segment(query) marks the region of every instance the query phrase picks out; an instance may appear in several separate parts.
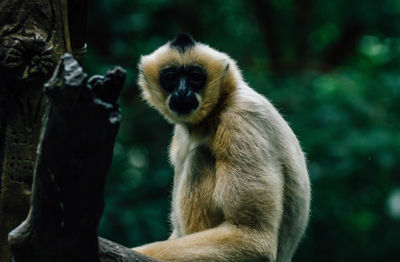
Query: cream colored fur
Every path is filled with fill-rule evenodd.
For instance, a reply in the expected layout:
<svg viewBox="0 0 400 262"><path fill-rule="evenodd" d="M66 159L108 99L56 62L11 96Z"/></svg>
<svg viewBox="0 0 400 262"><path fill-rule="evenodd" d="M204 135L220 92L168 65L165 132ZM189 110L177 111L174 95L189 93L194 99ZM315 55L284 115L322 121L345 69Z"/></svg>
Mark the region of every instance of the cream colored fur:
<svg viewBox="0 0 400 262"><path fill-rule="evenodd" d="M153 243L135 248L139 252L166 261L219 261L267 261L290 262L308 223L310 196L310 185L304 156L297 139L288 125L269 101L249 87L243 80L235 62L225 54L199 43L184 53L170 47L168 43L151 54L142 57L139 66L139 82L144 99L176 126L170 148L170 158L175 170L171 219L173 226L173 231L169 240ZM160 87L158 78L160 70L171 65L188 65L201 65L207 71L207 85L198 95L199 107L188 116L180 117L168 108L169 94Z"/></svg>

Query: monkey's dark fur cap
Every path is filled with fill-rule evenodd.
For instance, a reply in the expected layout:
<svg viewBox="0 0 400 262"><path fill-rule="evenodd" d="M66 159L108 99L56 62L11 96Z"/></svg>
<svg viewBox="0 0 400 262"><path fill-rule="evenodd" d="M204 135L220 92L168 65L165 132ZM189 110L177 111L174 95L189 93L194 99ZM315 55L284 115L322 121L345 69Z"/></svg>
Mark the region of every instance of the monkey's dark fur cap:
<svg viewBox="0 0 400 262"><path fill-rule="evenodd" d="M194 40L191 36L192 35L185 33L183 33L179 35L170 43L171 47L177 48L179 51L183 52L190 48L194 46L196 42Z"/></svg>

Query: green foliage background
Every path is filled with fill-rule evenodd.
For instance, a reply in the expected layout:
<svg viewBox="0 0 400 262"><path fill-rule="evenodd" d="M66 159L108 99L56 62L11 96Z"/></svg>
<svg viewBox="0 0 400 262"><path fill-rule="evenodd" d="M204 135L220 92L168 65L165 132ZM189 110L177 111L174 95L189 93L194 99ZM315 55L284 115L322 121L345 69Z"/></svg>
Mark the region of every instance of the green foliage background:
<svg viewBox="0 0 400 262"><path fill-rule="evenodd" d="M248 83L271 100L285 117L299 138L308 158L308 165L313 186L312 214L308 231L295 256L294 261L400 261L400 14L400 0L334 0L253 0L249 1L219 0L198 1L190 0L100 0L91 2L89 19L88 40L89 50L84 63L90 74L104 73L111 65L121 64L129 73L121 101L123 118L106 191L106 205L100 228L101 235L128 246L134 246L167 238L169 233L168 215L173 172L168 162L167 150L173 127L141 100L136 83L137 72L136 65L141 54L149 53L181 32L190 32L195 38L231 55L239 64Z"/></svg>

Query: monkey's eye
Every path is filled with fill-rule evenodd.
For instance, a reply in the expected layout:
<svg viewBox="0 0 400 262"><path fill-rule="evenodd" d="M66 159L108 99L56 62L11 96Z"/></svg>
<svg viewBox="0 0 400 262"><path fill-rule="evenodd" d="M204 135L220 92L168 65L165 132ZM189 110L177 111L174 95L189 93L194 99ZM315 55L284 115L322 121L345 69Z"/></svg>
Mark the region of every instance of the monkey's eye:
<svg viewBox="0 0 400 262"><path fill-rule="evenodd" d="M189 69L188 75L188 79L190 83L190 84L195 90L196 91L200 90L205 84L206 80L206 74L202 68L198 67L193 67Z"/></svg>
<svg viewBox="0 0 400 262"><path fill-rule="evenodd" d="M164 75L164 81L168 82L172 82L176 80L176 75L174 73L170 72Z"/></svg>
<svg viewBox="0 0 400 262"><path fill-rule="evenodd" d="M194 72L189 75L191 76L189 76L191 81L194 82L198 82L202 81L202 76L201 74L197 72Z"/></svg>
<svg viewBox="0 0 400 262"><path fill-rule="evenodd" d="M178 82L178 72L173 68L168 68L164 70L163 70L160 75L160 83L161 85L166 91L171 92L177 86Z"/></svg>

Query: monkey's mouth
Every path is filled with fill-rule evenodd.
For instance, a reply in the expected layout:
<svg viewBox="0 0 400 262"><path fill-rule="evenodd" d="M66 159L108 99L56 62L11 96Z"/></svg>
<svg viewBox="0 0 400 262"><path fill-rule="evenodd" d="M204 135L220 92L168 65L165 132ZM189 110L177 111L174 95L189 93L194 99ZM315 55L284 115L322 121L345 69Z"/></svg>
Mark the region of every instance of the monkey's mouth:
<svg viewBox="0 0 400 262"><path fill-rule="evenodd" d="M199 102L195 96L191 96L177 97L172 96L169 102L169 108L173 111L177 113L179 115L185 115L189 114L193 111L199 106Z"/></svg>

